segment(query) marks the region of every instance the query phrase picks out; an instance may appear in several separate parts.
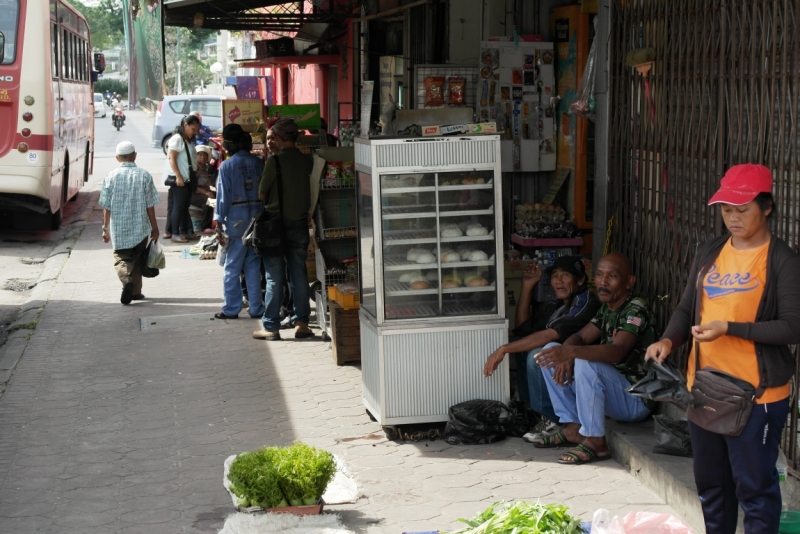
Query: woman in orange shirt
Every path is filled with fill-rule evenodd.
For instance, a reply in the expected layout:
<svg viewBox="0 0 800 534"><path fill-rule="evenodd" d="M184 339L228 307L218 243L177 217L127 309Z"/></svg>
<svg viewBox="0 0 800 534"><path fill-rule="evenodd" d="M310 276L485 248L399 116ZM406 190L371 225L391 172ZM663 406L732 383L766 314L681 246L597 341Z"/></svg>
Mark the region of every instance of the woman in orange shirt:
<svg viewBox="0 0 800 534"><path fill-rule="evenodd" d="M739 504L745 512L745 533L777 533L781 509L781 498L776 466L781 433L788 414L790 389L789 383L797 366L788 345L800 343L800 259L786 243L772 234L768 222L774 211L771 170L761 165L744 164L732 167L722 179L720 188L708 204L719 204L722 218L730 233L706 243L697 252L686 289L661 340L649 347L647 357L661 362L688 340L693 343L686 370L689 387L693 385L698 347L700 368L711 367L750 383L756 390L755 405L744 429L738 436L723 435L706 430L690 422L690 431L694 457L694 472L708 533L735 534Z"/></svg>

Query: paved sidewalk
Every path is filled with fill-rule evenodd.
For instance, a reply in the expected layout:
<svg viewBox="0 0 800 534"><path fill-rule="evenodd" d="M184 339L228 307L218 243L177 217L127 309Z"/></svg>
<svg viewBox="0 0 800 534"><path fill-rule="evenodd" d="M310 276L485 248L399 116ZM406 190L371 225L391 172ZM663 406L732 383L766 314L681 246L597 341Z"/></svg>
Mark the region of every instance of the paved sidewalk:
<svg viewBox="0 0 800 534"><path fill-rule="evenodd" d="M267 445L286 445L298 438L346 457L366 493L357 504L327 508L340 513L348 527L360 533L388 533L451 528L458 517L471 516L497 500L522 498L564 503L586 520L598 506L620 513L635 509L672 512L666 504L614 462L578 467L555 464L559 451L538 450L516 438L492 446L452 447L440 441L404 445L385 441L379 426L368 419L361 402L360 368L335 366L327 343L316 341L265 343L250 338L259 321L246 319L224 322L210 319L220 306L221 270L215 261L178 260L179 248L168 246L167 267L157 279L144 281L145 300L125 307L119 304L120 285L114 273L110 248L100 240L100 212L96 210L67 262L0 406L0 533L130 533L217 532L233 507L221 483L223 460L230 454ZM151 317L147 331L140 330L140 317ZM166 202L157 206L162 230Z"/></svg>

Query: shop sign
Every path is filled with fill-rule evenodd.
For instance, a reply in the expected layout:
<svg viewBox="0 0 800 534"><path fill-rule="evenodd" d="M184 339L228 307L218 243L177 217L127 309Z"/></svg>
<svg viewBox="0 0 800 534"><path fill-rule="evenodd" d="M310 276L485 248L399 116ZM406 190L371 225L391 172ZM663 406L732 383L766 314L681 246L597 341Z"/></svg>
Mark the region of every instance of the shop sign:
<svg viewBox="0 0 800 534"><path fill-rule="evenodd" d="M258 124L263 121L263 105L261 100L222 100L223 110L223 126L230 124L239 124L247 131L251 131Z"/></svg>
<svg viewBox="0 0 800 534"><path fill-rule="evenodd" d="M268 107L268 115L269 119L286 118L291 118L296 122L299 129L304 130L317 130L321 128L320 104L294 104L292 105L276 105Z"/></svg>

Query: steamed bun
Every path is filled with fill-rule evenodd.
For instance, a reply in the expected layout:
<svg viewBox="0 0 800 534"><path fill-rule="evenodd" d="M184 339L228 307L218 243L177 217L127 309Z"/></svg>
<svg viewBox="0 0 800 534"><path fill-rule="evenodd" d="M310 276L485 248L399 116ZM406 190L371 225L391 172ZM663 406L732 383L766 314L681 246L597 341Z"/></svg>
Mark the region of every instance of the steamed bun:
<svg viewBox="0 0 800 534"><path fill-rule="evenodd" d="M466 234L469 236L478 236L487 235L488 233L487 229L480 225L472 226L467 229Z"/></svg>
<svg viewBox="0 0 800 534"><path fill-rule="evenodd" d="M399 281L403 283L410 283L416 281L425 279L420 271L413 271L411 272L405 273L400 276Z"/></svg>
<svg viewBox="0 0 800 534"><path fill-rule="evenodd" d="M444 228L441 232L441 237L459 237L464 235L461 229L457 227L448 226Z"/></svg>
<svg viewBox="0 0 800 534"><path fill-rule="evenodd" d="M431 252L427 251L423 251L419 253L415 263L422 264L433 263L436 261L435 256Z"/></svg>
<svg viewBox="0 0 800 534"><path fill-rule="evenodd" d="M484 252L480 250L474 250L469 254L468 259L470 261L483 261L488 259L488 255Z"/></svg>

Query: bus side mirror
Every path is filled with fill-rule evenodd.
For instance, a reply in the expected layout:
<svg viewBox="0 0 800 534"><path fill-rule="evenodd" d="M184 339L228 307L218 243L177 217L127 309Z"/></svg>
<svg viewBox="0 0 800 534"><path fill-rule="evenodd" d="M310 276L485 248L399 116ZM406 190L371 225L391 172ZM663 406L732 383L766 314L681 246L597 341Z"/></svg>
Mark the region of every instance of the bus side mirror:
<svg viewBox="0 0 800 534"><path fill-rule="evenodd" d="M4 58L5 38L4 34L0 31L0 63L2 62Z"/></svg>
<svg viewBox="0 0 800 534"><path fill-rule="evenodd" d="M104 54L100 53L94 53L94 70L99 73L103 73L105 69L106 65Z"/></svg>

